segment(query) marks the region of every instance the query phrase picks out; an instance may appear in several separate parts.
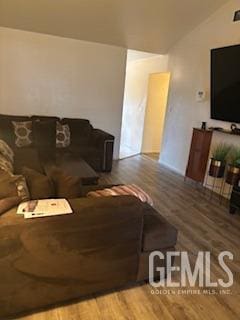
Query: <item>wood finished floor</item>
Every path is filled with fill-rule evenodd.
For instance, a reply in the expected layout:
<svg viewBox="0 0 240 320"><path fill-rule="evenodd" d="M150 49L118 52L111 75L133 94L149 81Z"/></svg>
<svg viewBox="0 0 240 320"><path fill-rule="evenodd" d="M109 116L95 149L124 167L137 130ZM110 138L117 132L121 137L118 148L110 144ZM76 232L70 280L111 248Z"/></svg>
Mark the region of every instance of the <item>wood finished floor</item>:
<svg viewBox="0 0 240 320"><path fill-rule="evenodd" d="M25 317L20 320L116 320L130 319L135 320L155 320L159 319L168 320L183 320L208 319L213 320L217 319L236 320L240 318L240 215L230 216L225 206L221 206L217 199L209 201L200 188L184 183L183 178L161 166L155 161L145 156L138 156L115 162L112 174L102 175L101 182L114 183L136 183L152 195L157 210L179 229L179 235L177 247L180 251L188 251L191 255L193 261L198 251L211 251L214 257L212 270L213 280L223 274L217 263L217 256L220 251L229 250L234 254L234 261L228 264L234 273L234 284L231 295L164 295L152 294L150 285L143 283L131 288L127 288L101 296L94 296L88 300ZM174 280L178 279L177 275Z"/></svg>
<svg viewBox="0 0 240 320"><path fill-rule="evenodd" d="M153 160L154 160L158 161L160 156L160 154L158 153L143 153L142 155L147 157Z"/></svg>

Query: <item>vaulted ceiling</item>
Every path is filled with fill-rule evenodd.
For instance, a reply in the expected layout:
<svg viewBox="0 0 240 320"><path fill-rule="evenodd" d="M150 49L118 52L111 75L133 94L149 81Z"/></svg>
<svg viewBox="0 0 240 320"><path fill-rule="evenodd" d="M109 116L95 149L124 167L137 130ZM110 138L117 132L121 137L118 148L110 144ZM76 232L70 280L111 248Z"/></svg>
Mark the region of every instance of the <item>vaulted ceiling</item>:
<svg viewBox="0 0 240 320"><path fill-rule="evenodd" d="M0 0L0 25L7 27L48 34L120 46L132 49L158 53L164 53L178 40L210 15L221 6L228 1L224 0L130 0Z"/></svg>

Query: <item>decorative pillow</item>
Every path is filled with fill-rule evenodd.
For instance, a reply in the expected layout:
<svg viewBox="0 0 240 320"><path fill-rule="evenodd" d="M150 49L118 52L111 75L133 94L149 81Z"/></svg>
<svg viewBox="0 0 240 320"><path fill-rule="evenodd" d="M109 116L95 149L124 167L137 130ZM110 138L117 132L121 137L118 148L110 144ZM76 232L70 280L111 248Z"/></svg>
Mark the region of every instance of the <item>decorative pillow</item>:
<svg viewBox="0 0 240 320"><path fill-rule="evenodd" d="M27 167L23 167L22 173L24 176L26 180L30 195L30 198L33 200L43 199L54 198L55 196L55 192L53 183L47 176Z"/></svg>
<svg viewBox="0 0 240 320"><path fill-rule="evenodd" d="M10 173L3 170L0 170L0 199L11 197L16 197L16 196L20 197L22 201L29 200L29 194L25 178L21 175L14 175Z"/></svg>
<svg viewBox="0 0 240 320"><path fill-rule="evenodd" d="M111 188L107 188L102 190L91 191L86 195L90 197L115 196L130 195L134 196L138 198L143 202L145 202L153 206L153 201L149 195L139 187L134 184L130 184L132 185L127 185L115 186Z"/></svg>
<svg viewBox="0 0 240 320"><path fill-rule="evenodd" d="M69 146L70 144L70 129L68 124L62 124L59 122L57 122L56 131L56 144L57 148L65 148Z"/></svg>
<svg viewBox="0 0 240 320"><path fill-rule="evenodd" d="M15 145L20 148L22 147L26 147L31 145L33 140L32 137L32 121L28 121L18 122L12 121L13 127L14 127L15 141Z"/></svg>
<svg viewBox="0 0 240 320"><path fill-rule="evenodd" d="M22 199L20 197L16 196L12 197L10 197L3 199L0 200L0 215L11 209L16 206L17 206L21 203Z"/></svg>
<svg viewBox="0 0 240 320"><path fill-rule="evenodd" d="M48 170L48 174L54 183L56 192L58 198L61 198L72 199L80 197L82 193L82 187L81 178L77 177L74 177L67 174L60 169L56 167L52 167L52 168Z"/></svg>
<svg viewBox="0 0 240 320"><path fill-rule="evenodd" d="M13 164L14 160L14 154L12 150L6 142L2 140L0 140L0 155L4 156L6 160L7 160Z"/></svg>
<svg viewBox="0 0 240 320"><path fill-rule="evenodd" d="M11 162L12 161L10 161L1 154L0 155L0 169L1 169L9 173L13 173L13 166Z"/></svg>

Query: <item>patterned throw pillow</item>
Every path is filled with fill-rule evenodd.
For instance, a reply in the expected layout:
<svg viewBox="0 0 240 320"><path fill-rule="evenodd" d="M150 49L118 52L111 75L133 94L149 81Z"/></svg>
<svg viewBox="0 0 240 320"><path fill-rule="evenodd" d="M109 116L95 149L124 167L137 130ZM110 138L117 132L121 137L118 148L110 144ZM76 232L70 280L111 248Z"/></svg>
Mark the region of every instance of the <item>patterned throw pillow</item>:
<svg viewBox="0 0 240 320"><path fill-rule="evenodd" d="M30 199L30 196L28 188L25 177L21 175L17 175L19 176L14 176L16 180L15 181L16 188L17 190L17 195L23 200L21 201L26 201Z"/></svg>
<svg viewBox="0 0 240 320"><path fill-rule="evenodd" d="M13 127L14 127L15 139L15 145L20 148L30 146L32 143L32 121L28 121L18 122L12 121Z"/></svg>
<svg viewBox="0 0 240 320"><path fill-rule="evenodd" d="M70 144L70 129L68 124L64 124L64 125L59 122L57 122L56 131L56 144L57 148L65 148L69 146Z"/></svg>
<svg viewBox="0 0 240 320"><path fill-rule="evenodd" d="M4 170L0 170L0 199L11 197L16 197L16 196L20 197L22 201L28 200L29 198L29 193L25 177L21 175L14 175L11 173L7 172Z"/></svg>
<svg viewBox="0 0 240 320"><path fill-rule="evenodd" d="M141 200L142 202L147 203L152 206L153 206L153 201L151 197L142 189L138 186L134 184L130 184L132 185L123 185L115 186L101 190L90 191L87 195L89 197L99 197L118 196L129 195L134 196Z"/></svg>
<svg viewBox="0 0 240 320"><path fill-rule="evenodd" d="M14 154L12 150L5 141L1 140L0 141L0 155L1 155L7 160L13 164L14 160Z"/></svg>
<svg viewBox="0 0 240 320"><path fill-rule="evenodd" d="M13 173L13 166L11 162L12 161L10 161L5 157L1 154L0 155L0 169L1 169L9 173Z"/></svg>

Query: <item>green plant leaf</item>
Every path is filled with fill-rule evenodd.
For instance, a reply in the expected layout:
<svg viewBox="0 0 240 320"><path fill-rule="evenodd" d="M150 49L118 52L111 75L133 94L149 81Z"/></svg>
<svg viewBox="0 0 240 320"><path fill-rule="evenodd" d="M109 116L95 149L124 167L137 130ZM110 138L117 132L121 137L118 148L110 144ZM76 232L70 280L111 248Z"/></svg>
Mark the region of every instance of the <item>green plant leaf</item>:
<svg viewBox="0 0 240 320"><path fill-rule="evenodd" d="M215 146L214 147L212 151L212 158L218 161L220 161L224 163L227 161L227 158L232 148L232 146L225 143L220 143Z"/></svg>

